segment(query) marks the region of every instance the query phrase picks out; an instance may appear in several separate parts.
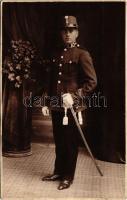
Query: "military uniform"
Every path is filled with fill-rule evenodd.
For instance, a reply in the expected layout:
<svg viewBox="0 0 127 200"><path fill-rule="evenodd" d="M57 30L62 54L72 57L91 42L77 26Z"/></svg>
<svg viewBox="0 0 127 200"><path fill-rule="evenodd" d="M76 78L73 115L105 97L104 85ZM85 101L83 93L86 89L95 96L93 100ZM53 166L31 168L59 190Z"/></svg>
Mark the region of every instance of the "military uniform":
<svg viewBox="0 0 127 200"><path fill-rule="evenodd" d="M80 99L84 96L88 95L96 87L97 81L96 74L93 66L92 59L89 52L80 47L80 45L75 42L69 45L64 45L57 49L53 54L50 64L50 78L49 76L50 81L48 89L48 95L50 98L49 104L51 108L52 112L53 133L56 147L56 156L54 174L59 174L62 178L73 180L75 171L78 152L78 142L79 134L75 122L71 113L68 108L67 115L69 120L68 125L64 126L62 122L64 115L64 110L61 104L61 96L66 93L70 93L74 99L74 100L78 98L79 102L75 106L75 111L84 110L86 105L82 105ZM56 98L59 99L59 104L56 100Z"/></svg>
<svg viewBox="0 0 127 200"><path fill-rule="evenodd" d="M56 155L55 168L54 172L63 176L73 179L75 170L77 157L78 153L78 131L73 118L69 110L67 113L69 121L67 126L64 126L62 122L64 115L64 109L62 106L61 95L65 93L71 93L74 98L78 99L81 104L80 98L89 94L95 87L97 83L96 75L90 54L86 50L82 49L77 43L67 47L62 47L55 52L51 60L50 67L51 67L50 72L50 81L48 95L50 98L49 104L51 108L52 112L53 131L56 148ZM75 108L77 112L85 109L85 105L80 104L76 104Z"/></svg>

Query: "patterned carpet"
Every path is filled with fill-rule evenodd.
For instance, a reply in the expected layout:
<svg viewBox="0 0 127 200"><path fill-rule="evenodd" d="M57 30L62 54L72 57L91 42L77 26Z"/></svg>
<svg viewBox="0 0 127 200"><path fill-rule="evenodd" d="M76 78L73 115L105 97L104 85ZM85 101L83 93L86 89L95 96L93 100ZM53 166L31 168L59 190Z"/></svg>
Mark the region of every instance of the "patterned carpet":
<svg viewBox="0 0 127 200"><path fill-rule="evenodd" d="M57 185L58 187L59 182L42 182L41 178L48 173L52 173L55 155L54 152L54 144L44 144L32 143L32 149L33 153L31 156L19 158L9 158L3 157L3 176L2 195L4 200L23 200L21 199L28 200L46 200L50 198L53 200L57 198L58 199L64 198L70 200L75 197L78 200L81 198L88 200L95 198L97 200L100 198L107 199L107 198L117 200L117 199L121 200L125 199L124 194L125 183L124 185L125 178L125 174L124 170L125 166L121 164L110 163L101 161L97 161L103 172L105 176L100 177L90 157L85 153L83 149L80 149L77 164L76 172L74 181L70 188L66 190L61 191L57 190Z"/></svg>

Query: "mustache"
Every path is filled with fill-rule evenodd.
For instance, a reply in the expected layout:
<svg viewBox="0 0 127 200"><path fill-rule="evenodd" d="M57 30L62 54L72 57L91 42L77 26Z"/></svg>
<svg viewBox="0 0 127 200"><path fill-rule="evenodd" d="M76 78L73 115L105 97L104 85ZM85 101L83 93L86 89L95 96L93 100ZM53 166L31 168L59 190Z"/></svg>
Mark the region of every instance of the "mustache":
<svg viewBox="0 0 127 200"><path fill-rule="evenodd" d="M71 39L71 38L67 36L67 37L64 38L66 39Z"/></svg>

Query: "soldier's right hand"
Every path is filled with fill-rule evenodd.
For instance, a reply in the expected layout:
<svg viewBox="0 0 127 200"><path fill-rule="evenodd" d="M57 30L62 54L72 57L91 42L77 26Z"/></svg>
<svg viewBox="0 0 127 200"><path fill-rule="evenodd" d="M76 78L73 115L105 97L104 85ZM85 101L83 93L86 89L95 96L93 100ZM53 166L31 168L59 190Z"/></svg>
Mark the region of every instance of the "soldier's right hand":
<svg viewBox="0 0 127 200"><path fill-rule="evenodd" d="M49 108L47 106L43 106L45 107L42 107L42 114L45 116L49 116Z"/></svg>

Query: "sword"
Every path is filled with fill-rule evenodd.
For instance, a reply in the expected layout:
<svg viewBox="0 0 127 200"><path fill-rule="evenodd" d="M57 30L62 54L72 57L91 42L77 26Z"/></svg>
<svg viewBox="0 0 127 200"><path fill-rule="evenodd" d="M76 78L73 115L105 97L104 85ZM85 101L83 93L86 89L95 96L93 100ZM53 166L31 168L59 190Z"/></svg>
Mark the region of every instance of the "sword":
<svg viewBox="0 0 127 200"><path fill-rule="evenodd" d="M100 175L101 176L103 176L103 174L100 169L99 166L98 166L96 161L93 155L87 142L84 135L82 130L80 126L75 112L73 108L74 107L70 107L71 112L74 118L75 122L80 134L87 149L87 150L91 157L94 163L96 168Z"/></svg>

